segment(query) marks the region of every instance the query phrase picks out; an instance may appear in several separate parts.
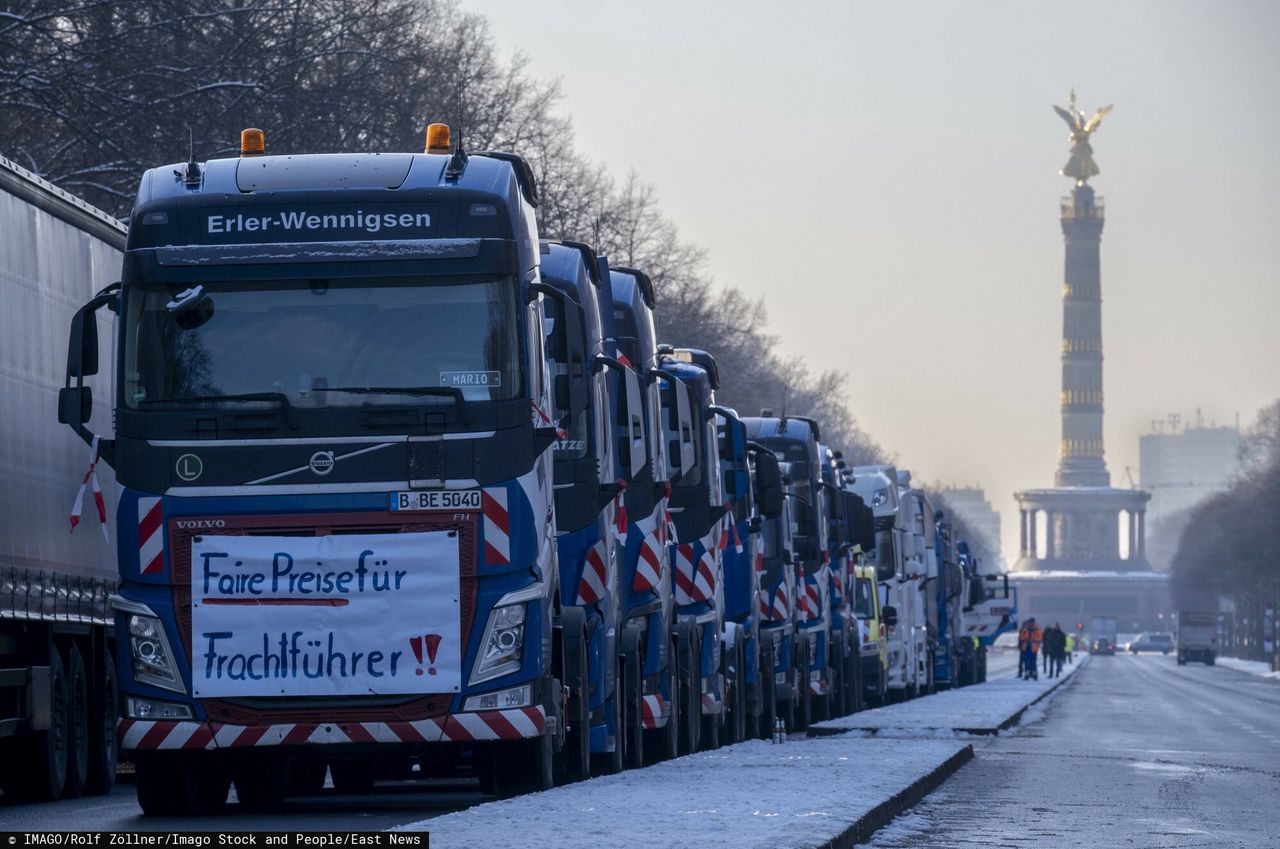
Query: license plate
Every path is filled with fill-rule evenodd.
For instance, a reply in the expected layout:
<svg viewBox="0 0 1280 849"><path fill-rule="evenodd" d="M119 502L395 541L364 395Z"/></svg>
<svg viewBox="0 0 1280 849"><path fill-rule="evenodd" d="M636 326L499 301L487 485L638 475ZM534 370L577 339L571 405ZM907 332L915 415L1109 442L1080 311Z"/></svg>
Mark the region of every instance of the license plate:
<svg viewBox="0 0 1280 849"><path fill-rule="evenodd" d="M481 491L477 489L469 490L418 491L412 492L395 492L391 494L391 511L440 510L479 510L481 506Z"/></svg>

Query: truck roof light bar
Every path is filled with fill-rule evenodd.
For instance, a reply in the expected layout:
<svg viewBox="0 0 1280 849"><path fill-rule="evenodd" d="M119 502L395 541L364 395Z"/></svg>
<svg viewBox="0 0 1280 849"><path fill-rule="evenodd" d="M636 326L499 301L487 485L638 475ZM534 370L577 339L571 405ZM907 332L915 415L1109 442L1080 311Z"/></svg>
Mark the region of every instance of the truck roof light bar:
<svg viewBox="0 0 1280 849"><path fill-rule="evenodd" d="M246 128L241 131L240 153L241 157L265 155L265 133L259 128Z"/></svg>

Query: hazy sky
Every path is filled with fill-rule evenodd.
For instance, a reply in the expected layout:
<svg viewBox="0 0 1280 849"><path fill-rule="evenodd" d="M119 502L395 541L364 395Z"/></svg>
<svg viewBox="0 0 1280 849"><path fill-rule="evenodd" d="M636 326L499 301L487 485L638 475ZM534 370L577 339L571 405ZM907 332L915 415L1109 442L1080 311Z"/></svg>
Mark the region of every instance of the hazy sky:
<svg viewBox="0 0 1280 849"><path fill-rule="evenodd" d="M1171 411L1224 423L1250 423L1258 408L1280 396L1280 2L876 2L603 2L467 0L489 18L501 52L528 54L534 74L560 80L581 149L620 176L633 168L656 187L663 207L687 239L707 247L715 278L764 298L785 351L848 373L852 406L864 426L920 479L981 484L1003 516L1005 557L1016 559L1015 489L1052 485L1058 450L1063 249L1057 203L1072 184L1056 173L1068 158L1067 127L1052 110L1075 86L1081 110L1116 104L1093 140L1102 174L1090 182L1108 203L1102 249L1107 461L1114 483L1124 486L1126 465L1138 476L1138 437Z"/></svg>

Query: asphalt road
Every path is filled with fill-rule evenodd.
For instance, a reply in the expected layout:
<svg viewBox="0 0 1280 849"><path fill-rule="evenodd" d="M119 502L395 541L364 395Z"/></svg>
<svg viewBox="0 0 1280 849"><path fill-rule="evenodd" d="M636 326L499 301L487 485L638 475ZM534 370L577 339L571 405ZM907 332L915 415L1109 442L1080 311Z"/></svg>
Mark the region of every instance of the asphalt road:
<svg viewBox="0 0 1280 849"><path fill-rule="evenodd" d="M474 782L450 783L438 782L378 784L374 793L363 795L339 795L328 789L321 795L288 799L280 811L267 814L250 814L239 810L233 790L225 810L218 815L183 818L144 817L137 803L133 784L120 782L109 795L61 801L52 804L0 805L0 831L156 831L160 832L231 831L376 831L433 817L488 800Z"/></svg>
<svg viewBox="0 0 1280 849"><path fill-rule="evenodd" d="M872 845L884 849L925 846L956 849L978 847L1108 847L1178 849L1189 847L1272 847L1280 843L1280 683L1219 667L1177 666L1173 656L1099 656L1051 698L1043 720L1025 725L1014 735L974 741L977 757L922 803L876 834Z"/></svg>

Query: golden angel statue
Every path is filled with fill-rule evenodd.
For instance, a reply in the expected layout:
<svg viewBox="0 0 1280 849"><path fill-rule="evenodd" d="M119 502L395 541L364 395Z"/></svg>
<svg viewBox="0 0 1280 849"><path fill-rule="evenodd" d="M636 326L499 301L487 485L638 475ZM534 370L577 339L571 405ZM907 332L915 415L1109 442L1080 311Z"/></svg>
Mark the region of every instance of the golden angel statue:
<svg viewBox="0 0 1280 849"><path fill-rule="evenodd" d="M1091 135L1099 126L1103 118L1112 110L1113 106L1109 105L1098 109L1092 117L1086 120L1084 116L1076 107L1076 95L1072 89L1068 109L1054 105L1054 109L1066 122L1071 130L1070 139L1072 143L1070 159L1060 172L1064 176L1074 178L1078 184L1084 184L1087 179L1100 173L1100 169L1093 158L1093 151L1089 141Z"/></svg>

